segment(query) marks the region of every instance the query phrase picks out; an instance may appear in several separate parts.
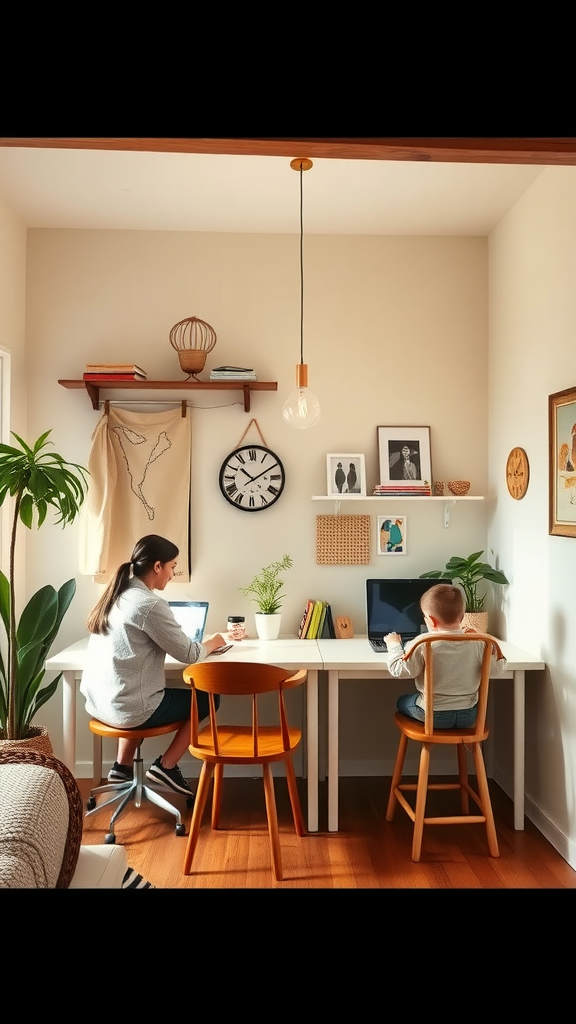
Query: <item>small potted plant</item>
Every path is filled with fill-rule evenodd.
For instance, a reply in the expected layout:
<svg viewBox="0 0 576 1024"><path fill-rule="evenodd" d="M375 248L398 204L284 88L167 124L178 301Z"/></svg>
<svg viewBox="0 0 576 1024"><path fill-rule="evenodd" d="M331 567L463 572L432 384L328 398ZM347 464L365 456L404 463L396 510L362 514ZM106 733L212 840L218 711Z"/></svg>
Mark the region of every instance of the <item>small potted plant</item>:
<svg viewBox="0 0 576 1024"><path fill-rule="evenodd" d="M242 593L250 598L258 605L259 612L255 614L256 629L260 639L270 640L277 639L280 630L281 612L281 599L284 595L280 593L285 582L279 577L281 573L292 567L293 563L292 558L286 553L281 560L271 563L256 574L250 584L244 588L240 588Z"/></svg>
<svg viewBox="0 0 576 1024"><path fill-rule="evenodd" d="M20 447L0 444L0 506L10 497L14 499L10 538L9 577L0 571L0 741L34 740L39 750L52 754L52 748L45 728L30 725L39 708L55 693L61 674L42 689L45 659L75 592L76 586L74 578L63 584L58 591L48 584L33 595L16 623L14 589L16 538L18 521L31 530L35 513L39 529L42 525L51 506L63 527L73 522L85 497L87 471L82 467L65 461L61 455L45 450L49 444L47 430L30 448L18 435L13 434Z"/></svg>
<svg viewBox="0 0 576 1024"><path fill-rule="evenodd" d="M446 565L444 570L434 570L421 574L420 578L447 579L461 586L465 596L465 622L483 632L487 632L487 612L484 610L487 592L479 594L477 587L478 583L483 580L502 585L508 584L508 580L504 573L499 570L493 568L487 563L478 561L484 552L479 551L465 558L458 556L452 556Z"/></svg>

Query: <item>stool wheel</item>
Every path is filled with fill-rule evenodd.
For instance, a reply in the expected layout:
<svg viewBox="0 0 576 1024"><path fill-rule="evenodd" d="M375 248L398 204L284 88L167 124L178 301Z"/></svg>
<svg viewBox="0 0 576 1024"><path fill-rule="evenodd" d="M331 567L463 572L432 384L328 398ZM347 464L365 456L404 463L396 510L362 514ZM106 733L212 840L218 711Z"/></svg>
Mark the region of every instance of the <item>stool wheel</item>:
<svg viewBox="0 0 576 1024"><path fill-rule="evenodd" d="M114 833L109 833L105 835L104 843L110 845L115 844L116 840L116 837Z"/></svg>
<svg viewBox="0 0 576 1024"><path fill-rule="evenodd" d="M96 806L96 800L94 797L90 797L87 802L87 810L89 811L93 810Z"/></svg>
<svg viewBox="0 0 576 1024"><path fill-rule="evenodd" d="M175 826L175 831L177 836L185 836L186 834L186 829L184 823L180 823Z"/></svg>

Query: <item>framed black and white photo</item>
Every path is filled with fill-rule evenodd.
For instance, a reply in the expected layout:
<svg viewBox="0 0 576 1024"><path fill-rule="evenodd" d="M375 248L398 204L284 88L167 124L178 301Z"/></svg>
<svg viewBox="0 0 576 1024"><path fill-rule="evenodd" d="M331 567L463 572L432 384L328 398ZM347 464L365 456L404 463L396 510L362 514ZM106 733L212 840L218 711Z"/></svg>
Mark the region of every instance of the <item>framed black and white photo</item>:
<svg viewBox="0 0 576 1024"><path fill-rule="evenodd" d="M432 475L431 467L430 428L426 426L377 426L380 484L389 485L399 482L404 486L425 486L430 487Z"/></svg>
<svg viewBox="0 0 576 1024"><path fill-rule="evenodd" d="M394 515L377 516L377 551L378 555L388 555L392 556L405 555L407 552L407 517Z"/></svg>
<svg viewBox="0 0 576 1024"><path fill-rule="evenodd" d="M329 453L327 457L327 494L331 496L346 495L366 495L365 461L364 455L351 453L347 454L339 454Z"/></svg>

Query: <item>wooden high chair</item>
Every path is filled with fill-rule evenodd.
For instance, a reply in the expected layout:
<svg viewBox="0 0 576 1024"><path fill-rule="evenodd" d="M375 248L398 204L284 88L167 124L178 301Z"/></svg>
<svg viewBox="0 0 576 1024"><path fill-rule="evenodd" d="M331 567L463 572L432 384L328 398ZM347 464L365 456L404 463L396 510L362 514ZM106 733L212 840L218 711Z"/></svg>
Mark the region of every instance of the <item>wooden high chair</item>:
<svg viewBox="0 0 576 1024"><path fill-rule="evenodd" d="M503 656L497 640L489 634L477 633L459 634L429 633L419 637L404 660L420 645L425 645L425 667L424 682L425 722L421 723L399 712L395 713L395 720L401 733L398 751L394 768L386 819L392 822L397 801L414 823L412 860L416 862L420 860L424 824L446 824L485 823L490 856L499 857L499 852L481 744L488 736L486 725L486 713L493 646L499 659ZM434 643L439 642L484 642L476 722L472 728L433 729L434 660L432 650ZM457 748L459 783L428 783L430 752L435 745L451 745ZM427 790L460 790L461 815L425 817ZM400 784L407 746L409 738L421 743L420 763L417 784ZM474 791L467 780L466 747L472 751L476 770L478 792ZM408 802L402 791L416 791L415 810ZM482 814L469 814L469 797L475 802Z"/></svg>
<svg viewBox="0 0 576 1024"><path fill-rule="evenodd" d="M190 753L203 761L183 868L184 874L190 874L211 779L214 773L214 788L212 800L212 830L218 827L224 765L262 765L267 816L274 872L277 881L282 879L282 864L271 763L284 760L290 801L297 835L302 836L305 831L291 755L301 739L301 730L289 726L284 703L284 690L301 685L307 679L307 671L301 670L292 675L286 669L257 663L209 662L189 666L184 670L183 677L192 687L192 721ZM248 726L218 724L214 695L252 695L252 724ZM277 691L279 706L279 725L261 726L258 719L258 694ZM210 722L199 731L198 724L197 689L209 693Z"/></svg>

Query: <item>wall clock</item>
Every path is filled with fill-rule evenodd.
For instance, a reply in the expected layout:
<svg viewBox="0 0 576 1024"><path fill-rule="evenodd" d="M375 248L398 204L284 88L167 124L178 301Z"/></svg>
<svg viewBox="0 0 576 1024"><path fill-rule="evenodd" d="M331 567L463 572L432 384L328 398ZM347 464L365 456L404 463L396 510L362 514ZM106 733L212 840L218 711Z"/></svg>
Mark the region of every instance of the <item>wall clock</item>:
<svg viewBox="0 0 576 1024"><path fill-rule="evenodd" d="M226 458L222 464L219 476L219 485L224 498L237 509L249 512L257 512L269 508L279 499L285 485L285 472L280 458L269 448L259 445L247 444L234 449Z"/></svg>
<svg viewBox="0 0 576 1024"><path fill-rule="evenodd" d="M506 463L506 480L509 493L515 500L519 500L524 497L528 488L529 480L529 464L527 455L523 448L516 447L511 450Z"/></svg>

